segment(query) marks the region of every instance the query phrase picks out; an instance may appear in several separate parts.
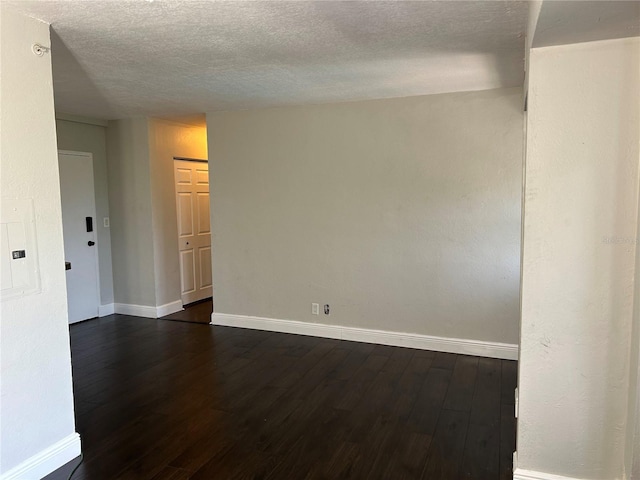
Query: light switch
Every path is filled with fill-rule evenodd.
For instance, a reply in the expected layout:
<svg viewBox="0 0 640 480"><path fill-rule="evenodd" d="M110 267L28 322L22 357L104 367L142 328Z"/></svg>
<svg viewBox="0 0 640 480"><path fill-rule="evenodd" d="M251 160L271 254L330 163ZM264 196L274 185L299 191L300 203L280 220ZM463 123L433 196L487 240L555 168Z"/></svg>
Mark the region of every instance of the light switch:
<svg viewBox="0 0 640 480"><path fill-rule="evenodd" d="M11 264L11 273L13 288L26 288L29 284L29 269L28 262L26 258L26 235L24 223L12 222L6 224L8 232L8 239L12 257Z"/></svg>

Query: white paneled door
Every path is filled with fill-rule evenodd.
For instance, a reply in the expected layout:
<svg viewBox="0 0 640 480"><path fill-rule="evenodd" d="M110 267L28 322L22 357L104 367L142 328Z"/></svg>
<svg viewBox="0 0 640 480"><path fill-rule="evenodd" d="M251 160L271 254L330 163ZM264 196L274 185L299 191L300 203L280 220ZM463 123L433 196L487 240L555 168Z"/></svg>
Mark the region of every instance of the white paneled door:
<svg viewBox="0 0 640 480"><path fill-rule="evenodd" d="M210 221L208 163L201 161L174 160L179 251L182 301L184 305L213 296L212 295L211 236Z"/></svg>
<svg viewBox="0 0 640 480"><path fill-rule="evenodd" d="M97 247L96 242L96 221L94 187L93 162L91 154L60 151L59 156L59 166L64 244L65 261L70 268L66 270L67 297L69 322L74 323L98 316L99 296Z"/></svg>

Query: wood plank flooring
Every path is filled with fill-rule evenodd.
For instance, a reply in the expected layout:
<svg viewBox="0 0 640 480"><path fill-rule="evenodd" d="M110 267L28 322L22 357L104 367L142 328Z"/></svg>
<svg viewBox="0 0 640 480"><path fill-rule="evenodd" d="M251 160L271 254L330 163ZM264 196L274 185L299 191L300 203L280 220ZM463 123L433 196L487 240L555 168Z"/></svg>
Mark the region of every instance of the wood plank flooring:
<svg viewBox="0 0 640 480"><path fill-rule="evenodd" d="M129 479L168 480L199 479L447 479L512 479L512 453L515 449L515 425L513 399L516 377L516 362L267 332L115 315L71 326L72 357L77 430L82 438L84 461L72 478L76 480ZM46 478L50 480L65 479L78 460L74 460Z"/></svg>

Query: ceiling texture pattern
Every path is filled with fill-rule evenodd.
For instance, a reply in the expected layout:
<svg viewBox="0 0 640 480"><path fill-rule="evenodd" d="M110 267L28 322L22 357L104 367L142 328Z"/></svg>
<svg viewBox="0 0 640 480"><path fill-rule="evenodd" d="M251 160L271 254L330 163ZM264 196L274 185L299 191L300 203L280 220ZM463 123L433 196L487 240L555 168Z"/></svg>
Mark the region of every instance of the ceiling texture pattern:
<svg viewBox="0 0 640 480"><path fill-rule="evenodd" d="M161 116L288 105L327 103L521 86L523 79L524 36L527 20L527 2L507 1L345 2L323 1L217 2L193 0L139 0L135 1L79 0L6 0L13 8L51 24L55 100L57 111L105 119L147 115Z"/></svg>

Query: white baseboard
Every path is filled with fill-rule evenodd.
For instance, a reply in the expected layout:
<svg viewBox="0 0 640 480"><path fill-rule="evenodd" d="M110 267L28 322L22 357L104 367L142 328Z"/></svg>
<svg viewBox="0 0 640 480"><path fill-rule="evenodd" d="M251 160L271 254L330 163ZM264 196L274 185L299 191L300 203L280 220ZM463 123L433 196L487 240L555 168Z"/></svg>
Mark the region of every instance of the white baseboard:
<svg viewBox="0 0 640 480"><path fill-rule="evenodd" d="M156 314L158 318L178 312L183 310L183 304L181 300L176 301L172 302L156 307Z"/></svg>
<svg viewBox="0 0 640 480"><path fill-rule="evenodd" d="M0 476L0 480L11 480L40 479L77 457L81 454L81 443L79 433L73 433L33 456L23 462Z"/></svg>
<svg viewBox="0 0 640 480"><path fill-rule="evenodd" d="M514 472L513 479L516 480L580 480L575 477L569 477L535 471L527 470L517 468Z"/></svg>
<svg viewBox="0 0 640 480"><path fill-rule="evenodd" d="M143 317L148 318L157 318L156 310L156 306L147 306L131 304L127 304L115 303L114 305L116 314L120 314L127 315Z"/></svg>
<svg viewBox="0 0 640 480"><path fill-rule="evenodd" d="M98 314L99 317L104 317L115 313L115 308L114 303L110 303L110 304L103 305L99 305Z"/></svg>
<svg viewBox="0 0 640 480"><path fill-rule="evenodd" d="M518 360L518 346L514 344L509 344L453 338L439 337L417 334L377 330L279 319L219 313L214 312L211 316L211 325L229 326L329 338L419 349L512 360Z"/></svg>
<svg viewBox="0 0 640 480"><path fill-rule="evenodd" d="M182 300L178 300L167 304L155 307L156 306L146 306L140 305L115 303L114 306L115 313L119 314L143 317L148 318L158 318L183 310Z"/></svg>

